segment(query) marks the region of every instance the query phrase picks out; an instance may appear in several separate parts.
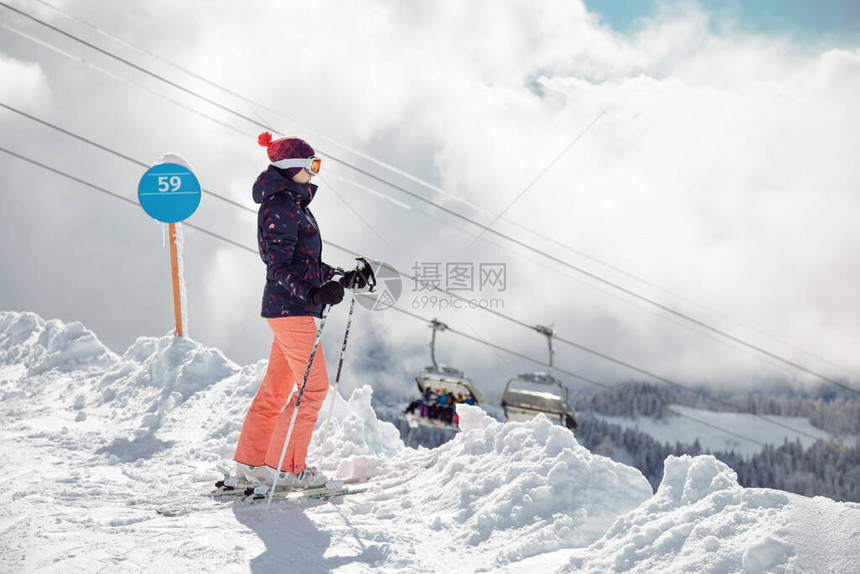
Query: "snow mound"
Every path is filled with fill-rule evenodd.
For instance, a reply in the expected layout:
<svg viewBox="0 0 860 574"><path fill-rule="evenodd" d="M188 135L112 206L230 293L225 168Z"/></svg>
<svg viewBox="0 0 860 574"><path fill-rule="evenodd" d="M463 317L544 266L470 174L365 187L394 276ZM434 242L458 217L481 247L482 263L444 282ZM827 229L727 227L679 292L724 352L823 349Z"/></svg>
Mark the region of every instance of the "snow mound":
<svg viewBox="0 0 860 574"><path fill-rule="evenodd" d="M78 322L65 324L61 321L54 319L47 322L36 314L28 312L0 312L0 364L6 365L18 364L26 367L28 374L35 375L54 369L67 372L87 368L104 368L117 360L117 356L101 343L95 335Z"/></svg>
<svg viewBox="0 0 860 574"><path fill-rule="evenodd" d="M245 414L266 372L267 362L263 360L235 371L232 363L222 363L214 354L207 357L197 356L198 367L212 360L208 384L203 384L186 400L166 404L162 414L159 431L163 437L185 442L191 449L189 457L204 460L218 460L232 457L241 429ZM178 386L186 387L192 381L181 381ZM182 399L177 390L173 390L174 398ZM189 444L188 436L192 436L196 439Z"/></svg>
<svg viewBox="0 0 860 574"><path fill-rule="evenodd" d="M498 423L474 406L458 405L462 432L450 442L434 450L424 461L429 467L423 471L421 462L413 462L410 471L418 474L390 503L381 503L374 511L380 516L394 515L403 504L420 510L409 520L421 522L424 527L460 541L469 547L493 547L495 554L493 563L497 566L555 550L585 546L599 538L619 515L633 509L652 496L652 489L639 471L593 454L578 444L572 433L541 416L527 423ZM393 474L402 476L404 469L399 468Z"/></svg>
<svg viewBox="0 0 860 574"><path fill-rule="evenodd" d="M106 370L96 385L103 404L114 408L115 417L121 420L140 417L140 428L152 431L157 430L164 420L165 415L196 394L209 389L217 382L233 375L239 371L239 367L227 359L219 350L205 347L190 339L168 335L158 338L140 337L112 367Z"/></svg>
<svg viewBox="0 0 860 574"><path fill-rule="evenodd" d="M323 453L323 460L332 461L321 465L322 469L329 470L336 467L335 477L346 479L367 479L382 473L385 464L385 460L395 456L406 448L396 427L390 423L379 421L371 405L372 391L371 386L365 385L358 389L354 390L348 402L330 391L329 395L342 405L332 416L331 426ZM329 404L328 400L321 410L313 438L309 450L309 459L312 461L319 456Z"/></svg>
<svg viewBox="0 0 860 574"><path fill-rule="evenodd" d="M320 412L307 460L340 477L365 479L362 493L325 503L267 507L213 501L203 496L220 476L215 466L232 458L244 416L267 368L266 360L240 368L215 349L172 336L139 338L121 357L109 352L81 324L46 321L31 313L0 313L0 471L13 478L0 497L7 529L0 543L0 570L90 571L139 569L138 563L156 564L164 571L242 572L295 566L296 571L472 572L855 572L860 505L813 499L774 490L741 488L733 471L712 457L669 457L656 495L639 471L593 454L579 445L572 433L541 416L524 423L498 423L477 407L458 405L461 432L449 442L433 450L405 448L394 425L379 421L371 407L371 387L360 387L347 401L332 391ZM333 413L326 445L322 440L330 407ZM51 544L33 544L45 537L44 525L50 525Z"/></svg>
<svg viewBox="0 0 860 574"><path fill-rule="evenodd" d="M457 404L456 409L458 417L458 425L462 432L467 432L473 430L485 430L496 420L491 417L481 408L470 408L470 406L465 404Z"/></svg>
<svg viewBox="0 0 860 574"><path fill-rule="evenodd" d="M655 495L636 509L619 518L599 541L575 555L562 572L648 572L669 570L707 572L851 571L856 565L849 557L860 525L859 505L839 504L827 499L811 499L771 489L747 489L739 486L735 472L712 456L686 456L666 458L664 478ZM811 513L822 527L799 532L794 525L799 519L808 523ZM829 518L821 511L822 504L831 507L834 512Z"/></svg>

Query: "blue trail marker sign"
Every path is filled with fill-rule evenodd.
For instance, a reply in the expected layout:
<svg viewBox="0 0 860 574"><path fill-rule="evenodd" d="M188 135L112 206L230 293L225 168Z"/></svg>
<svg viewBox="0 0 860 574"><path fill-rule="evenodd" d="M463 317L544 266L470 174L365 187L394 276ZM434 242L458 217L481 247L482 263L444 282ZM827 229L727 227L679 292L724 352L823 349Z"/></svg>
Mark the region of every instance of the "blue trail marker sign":
<svg viewBox="0 0 860 574"><path fill-rule="evenodd" d="M176 163L163 163L154 166L145 172L138 185L138 195L140 204L146 213L156 220L166 223L176 223L184 220L194 213L199 205L201 197L201 187L197 178L188 168Z"/></svg>
<svg viewBox="0 0 860 574"><path fill-rule="evenodd" d="M176 241L176 224L190 217L198 208L201 198L201 187L197 178L187 166L176 163L159 163L146 171L139 182L138 191L139 203L147 214L158 221L169 224L169 232L176 336L183 337L182 316L182 308L179 267L180 264ZM169 153L169 156L184 161L178 156Z"/></svg>

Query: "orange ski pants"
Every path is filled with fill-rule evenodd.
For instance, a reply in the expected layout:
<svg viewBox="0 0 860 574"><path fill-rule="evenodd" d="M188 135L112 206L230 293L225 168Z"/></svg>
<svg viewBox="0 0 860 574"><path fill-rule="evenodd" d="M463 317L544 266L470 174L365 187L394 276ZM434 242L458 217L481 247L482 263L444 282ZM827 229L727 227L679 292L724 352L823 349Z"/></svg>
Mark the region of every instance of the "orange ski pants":
<svg viewBox="0 0 860 574"><path fill-rule="evenodd" d="M308 315L266 319L274 334L267 371L246 415L234 457L235 461L254 466L265 465L272 468L277 468L296 403L299 389L303 379L318 329L314 318ZM296 473L301 472L306 466L307 447L310 442L319 411L325 399L329 386L324 352L320 343L317 349L304 391L293 430L281 470ZM296 389L286 406L286 401L295 383Z"/></svg>

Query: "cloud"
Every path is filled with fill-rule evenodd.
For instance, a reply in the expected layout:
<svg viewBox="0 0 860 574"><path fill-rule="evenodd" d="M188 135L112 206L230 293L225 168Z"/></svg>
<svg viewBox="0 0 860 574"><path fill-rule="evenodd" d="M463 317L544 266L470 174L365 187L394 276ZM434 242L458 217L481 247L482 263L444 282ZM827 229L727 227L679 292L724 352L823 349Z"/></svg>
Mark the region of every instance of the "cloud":
<svg viewBox="0 0 860 574"><path fill-rule="evenodd" d="M39 105L43 105L50 100L51 93L48 81L39 63L19 60L0 53L0 100L10 105L21 105L26 103Z"/></svg>
<svg viewBox="0 0 860 574"><path fill-rule="evenodd" d="M601 113L600 119L492 227L590 272L828 373L843 373L820 356L858 373L856 322L860 319L857 238L858 114L860 51L820 49L788 39L747 33L690 2L665 9L627 34L616 33L587 11L582 2L484 2L259 3L241 13L228 3L133 3L118 9L80 0L67 8L114 34L263 104L257 107L103 36L98 43L229 106L250 122L76 46L73 51L131 82L126 84L20 41L14 59L0 58L0 73L25 80L2 98L30 110L46 109L47 84L64 95L60 112L45 112L64 126L147 162L171 150L188 157L204 186L251 207L249 186L267 161L255 140L259 120L281 133L303 136L319 149L484 223L492 221ZM530 324L554 324L560 335L660 374L691 382L732 383L794 378L791 369L770 363L583 275L489 234L472 246L478 229L328 158L325 181L313 207L327 241L410 270L414 262L507 262L508 278L504 312ZM75 266L48 251L39 251L71 286L78 319L119 342L171 328L168 304L155 294L169 291L151 271L163 264L158 231L131 207L122 207L88 244L96 256ZM263 272L257 257L188 230L186 260L192 335L245 363L267 355L270 335L258 315ZM413 320L363 313L362 343L350 349L399 363L380 376L379 365L353 367L395 387L400 372L426 362L427 328ZM486 313L426 307L408 287L400 302L409 310L542 360L546 354L544 338ZM54 133L42 132L12 142L49 153L67 168L133 196L140 173ZM20 210L51 214L52 233L74 237L76 222L104 206L104 199L64 183L67 200L50 202L58 182L6 159L15 178L40 187L38 206L16 194ZM465 370L492 395L513 373L538 367L449 335L438 347L444 361ZM254 248L254 217L206 196L193 222ZM93 297L81 286L105 267L98 261L131 261L121 284L140 285L134 306ZM642 376L559 344L556 364L606 383ZM22 276L11 301L32 310L63 308L63 301L34 276ZM445 189L443 195L349 151L370 155ZM137 87L137 83L236 128L229 130ZM347 267L352 256L327 246L327 260ZM32 224L4 218L10 236ZM36 253L4 254L3 269L22 267L8 259ZM57 24L82 33L84 29L56 16ZM125 308L121 321L101 310ZM326 343L338 348L340 334L327 334Z"/></svg>
<svg viewBox="0 0 860 574"><path fill-rule="evenodd" d="M450 182L466 182L470 201L502 210L528 182L526 163L534 174L568 143L557 138L565 126L571 138L603 109L609 110L592 131L523 198L509 216L662 287L708 306L709 311L601 268L601 274L728 331L810 365L820 362L756 331L765 331L822 356L835 357L855 373L857 368L851 349L857 341L845 316L858 316L851 297L833 298L833 285L854 274L858 234L852 222L859 201L851 186L860 175L849 160L858 143L857 131L850 128L857 106L843 86L855 84L859 52L830 51L810 56L780 40L713 32L699 11L656 19L631 38L616 36L617 46L593 57L605 60L613 73L601 81L563 73L543 75L538 81L544 101L510 106L511 113L501 114L492 97L482 93L475 98L488 103L475 131L450 132L440 167ZM786 369L751 360L702 337L676 339L674 325L608 298L600 303L575 291L577 300L555 306L565 325L594 324L607 315L627 324L645 322L648 328L629 331L614 342L602 342L599 334L584 334L585 340L601 341L609 353L686 380L732 380L756 370L754 377L794 378ZM475 148L480 158L464 167L459 160ZM539 280L524 288L526 292L540 291ZM529 98L524 88L510 97ZM588 268L590 262L574 257L572 261ZM638 53L635 63L622 56ZM495 121L494 130L479 123ZM553 148L540 146L555 139Z"/></svg>

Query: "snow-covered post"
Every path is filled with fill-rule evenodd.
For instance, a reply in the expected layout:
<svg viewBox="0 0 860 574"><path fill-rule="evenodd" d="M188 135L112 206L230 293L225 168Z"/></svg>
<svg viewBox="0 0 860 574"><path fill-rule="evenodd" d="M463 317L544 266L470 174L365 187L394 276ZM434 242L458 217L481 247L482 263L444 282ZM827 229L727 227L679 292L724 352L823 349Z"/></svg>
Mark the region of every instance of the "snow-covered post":
<svg viewBox="0 0 860 574"><path fill-rule="evenodd" d="M184 248L185 242L184 229L181 223L176 223L175 241L177 253L177 272L176 277L179 290L181 321L182 334L189 337L188 324L188 302L184 271Z"/></svg>
<svg viewBox="0 0 860 574"><path fill-rule="evenodd" d="M176 335L182 337L187 331L187 312L185 312L185 290L183 269L181 228L175 225L193 214L199 204L201 196L201 187L188 162L178 154L166 153L144 174L139 183L138 192L139 201L143 209L153 218L169 225L169 235L174 305L175 331Z"/></svg>
<svg viewBox="0 0 860 574"><path fill-rule="evenodd" d="M174 303L174 307L175 329L177 336L182 337L184 332L183 325L182 303L183 303L180 285L179 260L177 245L177 232L176 223L169 223L169 232L171 265Z"/></svg>

